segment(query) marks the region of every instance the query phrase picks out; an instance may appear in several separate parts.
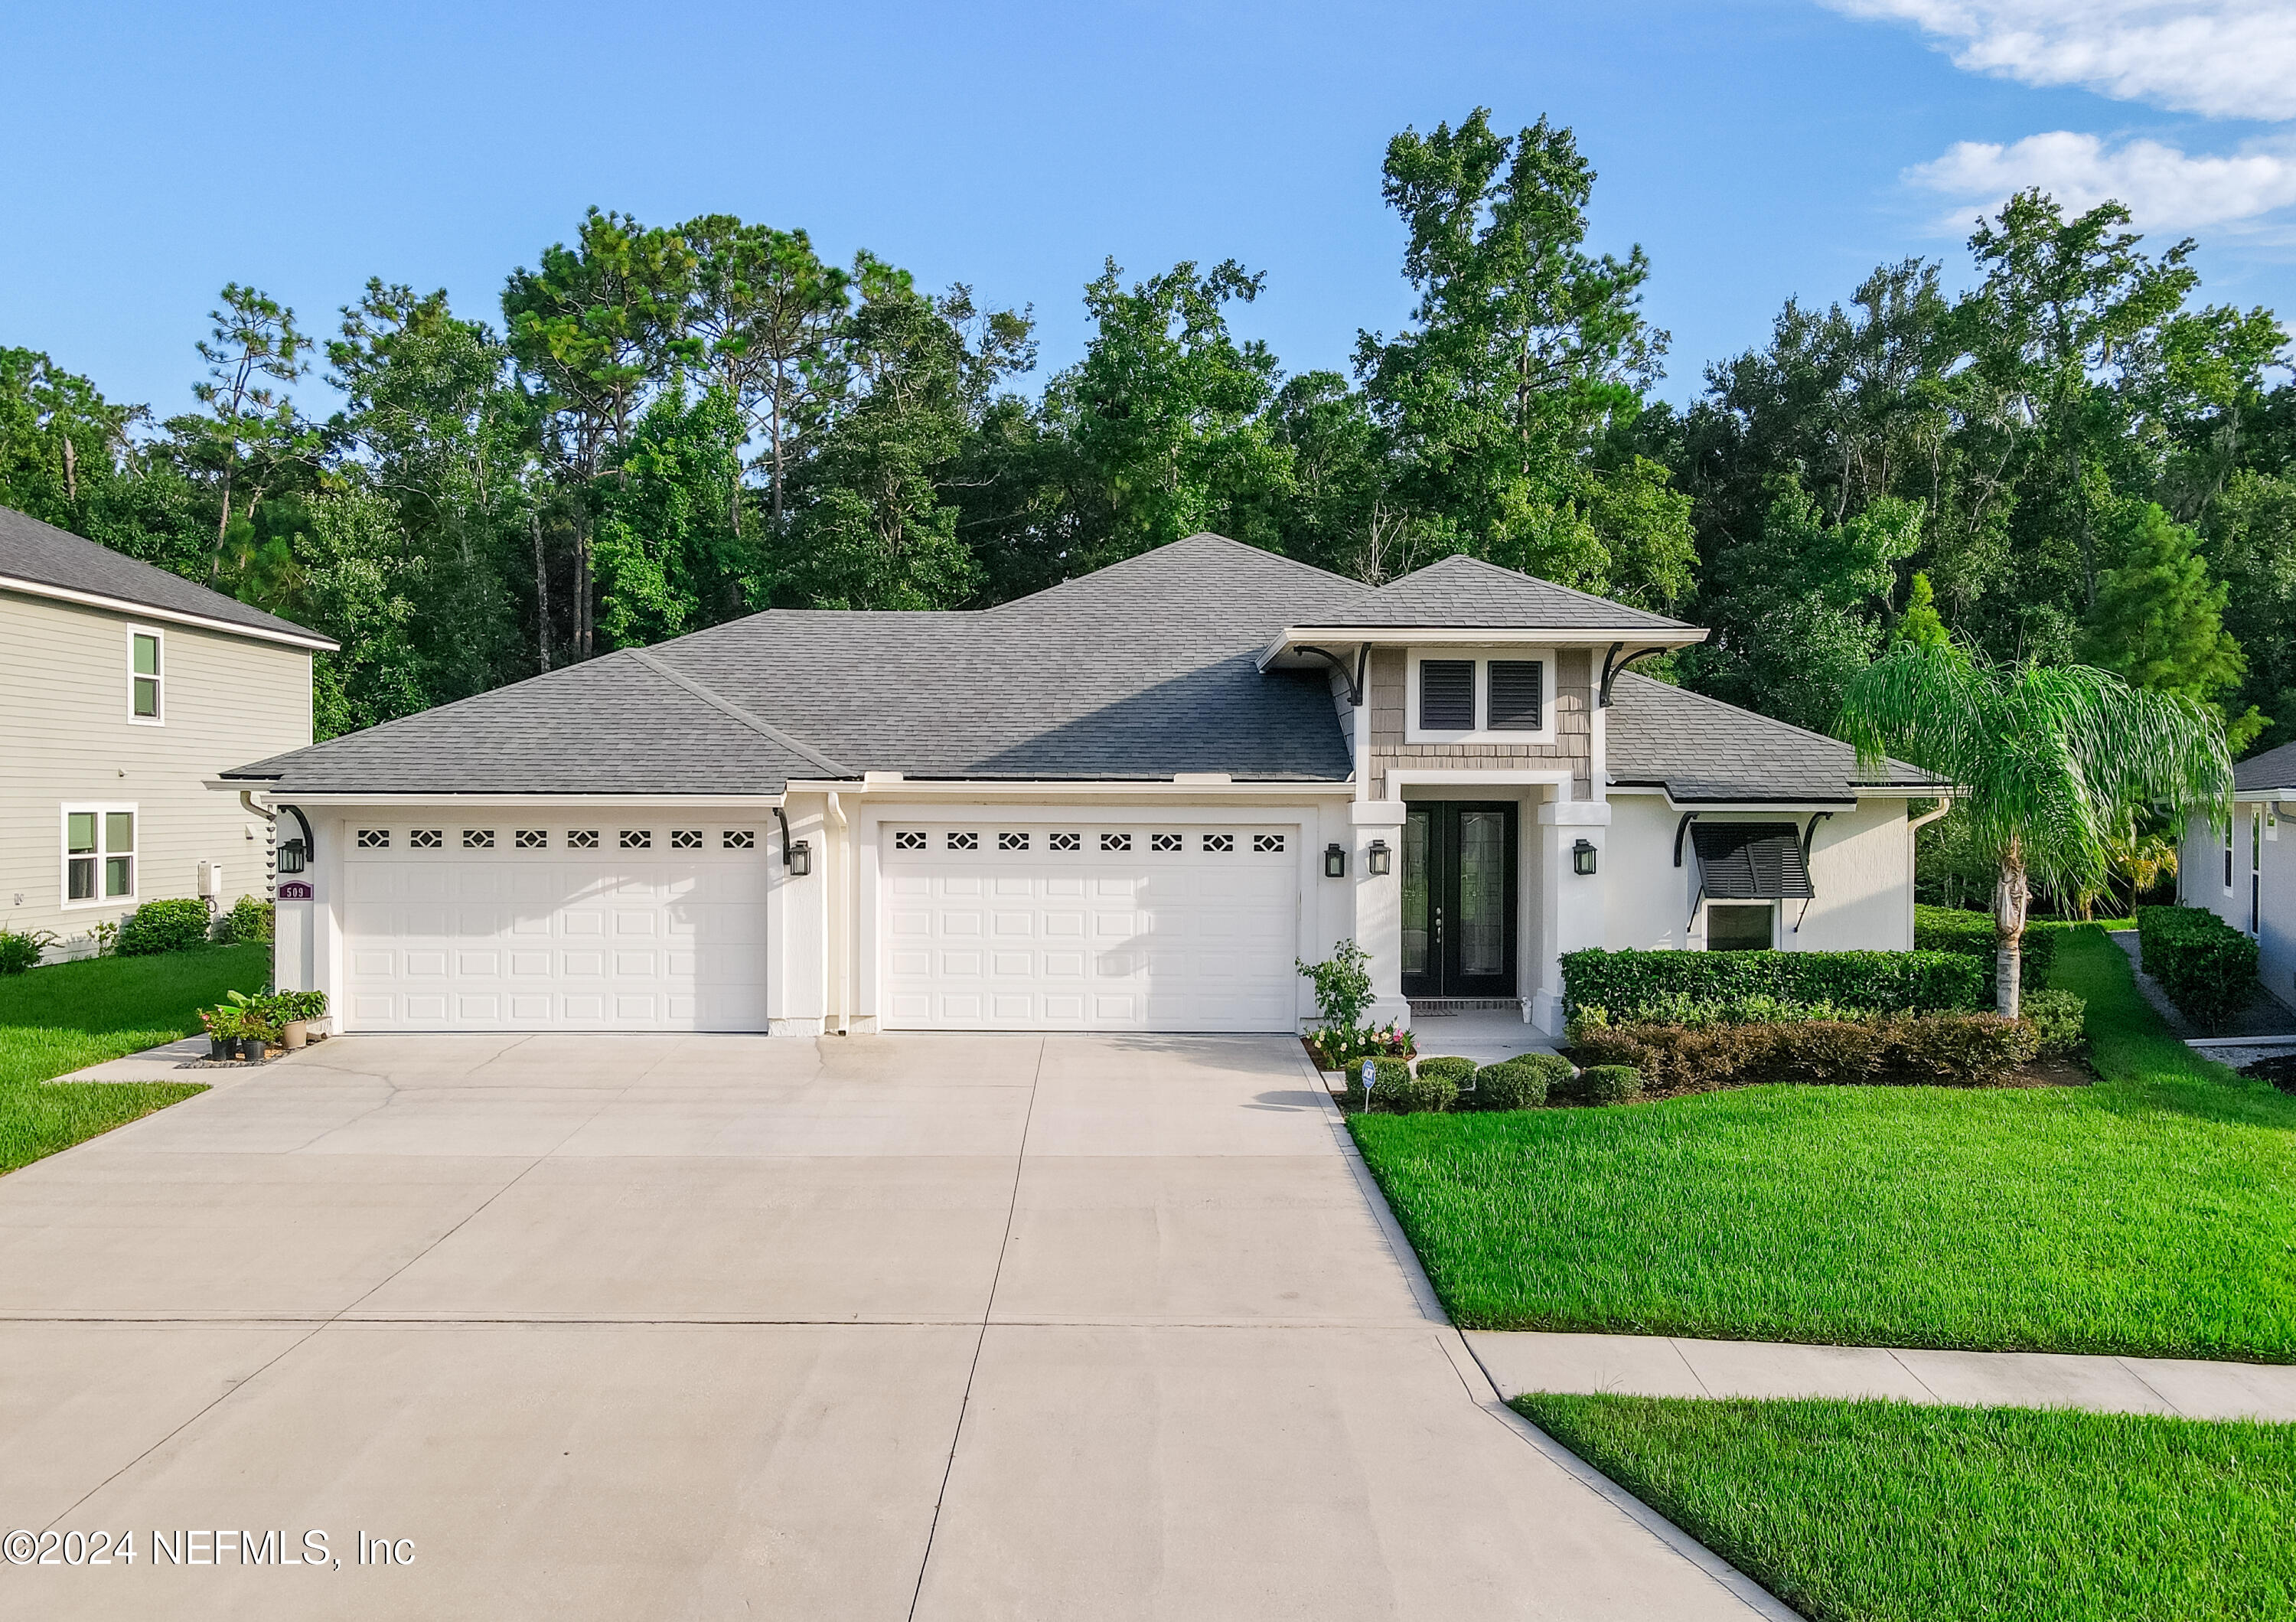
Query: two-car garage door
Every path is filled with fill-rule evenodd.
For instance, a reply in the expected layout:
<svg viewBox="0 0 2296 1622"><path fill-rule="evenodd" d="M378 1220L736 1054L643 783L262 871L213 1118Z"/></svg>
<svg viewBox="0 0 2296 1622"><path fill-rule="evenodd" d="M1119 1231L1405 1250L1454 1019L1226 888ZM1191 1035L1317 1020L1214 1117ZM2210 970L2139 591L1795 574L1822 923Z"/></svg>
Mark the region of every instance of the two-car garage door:
<svg viewBox="0 0 2296 1622"><path fill-rule="evenodd" d="M1278 1031L1295 1028L1300 850L1295 829L983 820L885 826L881 839L882 1022L887 1028Z"/></svg>
<svg viewBox="0 0 2296 1622"><path fill-rule="evenodd" d="M346 1028L357 1030L762 1030L766 1029L766 843L756 826L623 814L576 823L514 817L373 821L346 830L343 916Z"/></svg>

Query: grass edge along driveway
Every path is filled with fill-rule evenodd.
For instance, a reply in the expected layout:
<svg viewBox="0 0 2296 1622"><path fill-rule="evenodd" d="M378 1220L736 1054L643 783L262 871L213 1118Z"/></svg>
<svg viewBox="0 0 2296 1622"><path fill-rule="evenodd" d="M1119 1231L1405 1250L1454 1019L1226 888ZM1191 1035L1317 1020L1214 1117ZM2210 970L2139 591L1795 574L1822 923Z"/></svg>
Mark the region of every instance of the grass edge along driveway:
<svg viewBox="0 0 2296 1622"><path fill-rule="evenodd" d="M222 1002L226 989L254 991L265 984L271 966L268 945L220 946L135 958L98 958L41 968L0 979L0 1174L14 1169L207 1089L201 1082L53 1084L49 1078L196 1033L198 1010Z"/></svg>
<svg viewBox="0 0 2296 1622"><path fill-rule="evenodd" d="M1515 1399L1517 1410L1801 1612L1826 1622L1928 1622L1950 1616L2031 1620L2140 1617L2152 1622L2291 1616L2296 1610L2296 1426L2017 1408L1977 1409L1880 1401L1760 1401L1535 1394Z"/></svg>
<svg viewBox="0 0 2296 1622"><path fill-rule="evenodd" d="M1357 1141L1447 1307L1464 1326L1882 1345L2296 1361L2296 1100L2193 1055L2136 993L2125 955L2097 929L2070 930L2057 956L2055 983L2085 995L2098 1085L2084 1088L2000 1089L1767 1086L1611 1108L1349 1118Z"/></svg>

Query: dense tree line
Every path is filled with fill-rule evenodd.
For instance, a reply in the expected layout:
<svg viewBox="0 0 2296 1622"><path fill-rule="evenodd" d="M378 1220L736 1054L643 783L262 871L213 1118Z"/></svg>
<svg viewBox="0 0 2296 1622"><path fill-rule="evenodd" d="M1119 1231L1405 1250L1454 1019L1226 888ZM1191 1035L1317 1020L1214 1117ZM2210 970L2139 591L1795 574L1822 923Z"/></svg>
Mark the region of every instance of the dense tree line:
<svg viewBox="0 0 2296 1622"><path fill-rule="evenodd" d="M504 283L498 324L455 313L445 296L373 281L324 340L251 287L223 290L189 413L159 421L31 351L0 348L0 500L329 632L345 646L321 671L322 733L363 726L612 649L654 641L769 606L914 609L997 602L1204 528L1374 582L1458 551L1715 626L1715 641L1673 661L1673 678L1808 726L1831 725L1844 682L1892 636L1956 636L1997 657L2087 662L2224 706L2236 738L2296 736L2296 389L2275 383L2286 340L2271 313L2201 305L2189 242L2151 252L2113 204L2070 219L2043 195L2018 196L1972 238L1979 285L1948 299L1935 263L1882 266L1841 306L1786 305L1766 347L1709 368L1703 397L1682 413L1650 399L1668 345L1640 308L1648 260L1586 248L1594 174L1568 129L1544 122L1505 135L1483 113L1390 142L1382 171L1416 302L1402 332L1358 333L1350 371L1297 373L1230 326L1264 280L1232 260L1130 277L1111 261L1083 293L1094 330L1082 359L1025 393L1037 358L1031 317L957 285L937 294L869 252L828 263L803 233L714 215L665 227L598 211ZM324 422L298 411L293 388L319 373L343 401Z"/></svg>

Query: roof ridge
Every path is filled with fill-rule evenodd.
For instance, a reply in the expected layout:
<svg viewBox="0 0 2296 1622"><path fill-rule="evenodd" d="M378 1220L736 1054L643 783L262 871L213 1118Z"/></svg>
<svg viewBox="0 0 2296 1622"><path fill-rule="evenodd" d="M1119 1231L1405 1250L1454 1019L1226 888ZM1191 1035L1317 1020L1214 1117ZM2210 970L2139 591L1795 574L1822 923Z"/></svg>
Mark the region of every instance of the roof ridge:
<svg viewBox="0 0 2296 1622"><path fill-rule="evenodd" d="M645 649L630 648L619 651L647 669L674 684L701 701L829 773L840 777L858 776L859 773L825 755L718 694L700 681L676 671Z"/></svg>
<svg viewBox="0 0 2296 1622"><path fill-rule="evenodd" d="M1265 560L1366 593L1375 590L1362 582L1276 552L1206 530L1152 546L1086 572L1069 578L1029 594L975 611L994 615L1130 569L1177 548L1200 542L1210 542L1257 561Z"/></svg>
<svg viewBox="0 0 2296 1622"><path fill-rule="evenodd" d="M1698 628L1652 610L1638 607L1518 569L1511 569L1464 552L1451 553L1374 588L1376 595L1457 561L1512 580L1537 585L1592 603L1654 618L1687 629Z"/></svg>

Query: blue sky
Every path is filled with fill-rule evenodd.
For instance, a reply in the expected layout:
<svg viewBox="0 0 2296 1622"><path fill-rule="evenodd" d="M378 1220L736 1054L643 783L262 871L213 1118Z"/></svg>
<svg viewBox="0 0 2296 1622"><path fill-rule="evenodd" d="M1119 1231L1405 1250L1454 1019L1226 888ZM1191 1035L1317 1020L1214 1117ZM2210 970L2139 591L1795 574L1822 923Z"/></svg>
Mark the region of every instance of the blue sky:
<svg viewBox="0 0 2296 1622"><path fill-rule="evenodd" d="M1132 274L1233 256L1268 275L1267 293L1235 324L1270 343L1289 371L1346 365L1358 327L1394 329L1407 315L1398 226L1378 197L1384 141L1486 105L1510 128L1545 114L1573 127L1596 169L1595 245L1651 253L1650 313L1675 336L1665 396L1694 396L1704 363L1760 342L1784 299L1839 299L1880 261L1937 256L1962 280L1961 219L2013 185L2038 180L2077 200L2121 193L2161 236L2199 235L2210 299L2296 311L2296 5L2247 0L1726 0L1718 4L1151 4L820 6L418 2L392 7L17 5L8 20L10 94L0 109L0 344L41 348L118 398L185 409L206 311L226 279L248 281L294 305L306 329L327 332L370 274L449 291L459 311L497 320L501 281L597 204L664 224L709 210L806 228L834 257L865 245L938 286L962 278L988 300L1036 307L1047 372L1075 358L1086 337L1079 291L1110 254Z"/></svg>

